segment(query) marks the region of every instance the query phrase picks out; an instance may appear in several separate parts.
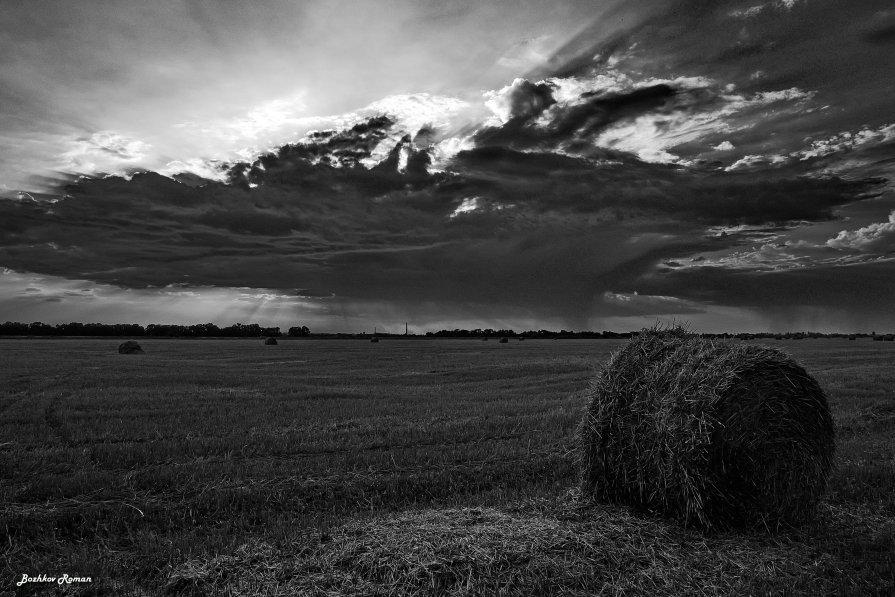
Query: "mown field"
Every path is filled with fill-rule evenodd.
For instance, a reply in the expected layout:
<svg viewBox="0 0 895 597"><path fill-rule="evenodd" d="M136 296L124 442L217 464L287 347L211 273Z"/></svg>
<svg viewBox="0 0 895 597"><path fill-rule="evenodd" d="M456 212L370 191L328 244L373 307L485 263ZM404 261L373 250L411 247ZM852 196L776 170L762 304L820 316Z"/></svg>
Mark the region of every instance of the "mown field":
<svg viewBox="0 0 895 597"><path fill-rule="evenodd" d="M837 426L836 470L816 523L774 536L758 533L705 533L659 518L575 499L574 431L584 407L583 389L621 340L511 340L509 344L462 339L385 339L376 344L359 340L283 339L274 347L253 339L141 339L144 355L118 355L118 339L0 339L0 593L245 595L534 594L596 595L753 594L895 595L895 344L868 341L818 340L768 342L788 350L827 390ZM16 588L22 574L91 577L91 584L53 585L32 583Z"/></svg>

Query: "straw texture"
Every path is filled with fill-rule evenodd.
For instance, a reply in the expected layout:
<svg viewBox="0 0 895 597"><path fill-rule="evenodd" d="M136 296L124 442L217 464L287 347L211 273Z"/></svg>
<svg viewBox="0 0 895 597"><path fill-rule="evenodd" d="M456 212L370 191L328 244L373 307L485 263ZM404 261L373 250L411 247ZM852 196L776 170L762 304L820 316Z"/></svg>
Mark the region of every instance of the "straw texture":
<svg viewBox="0 0 895 597"><path fill-rule="evenodd" d="M611 359L589 387L590 402L579 429L582 492L603 500L647 508L707 527L798 525L810 519L827 484L834 452L834 427L825 395L816 381L785 352L763 346L712 342L679 328L644 330Z"/></svg>

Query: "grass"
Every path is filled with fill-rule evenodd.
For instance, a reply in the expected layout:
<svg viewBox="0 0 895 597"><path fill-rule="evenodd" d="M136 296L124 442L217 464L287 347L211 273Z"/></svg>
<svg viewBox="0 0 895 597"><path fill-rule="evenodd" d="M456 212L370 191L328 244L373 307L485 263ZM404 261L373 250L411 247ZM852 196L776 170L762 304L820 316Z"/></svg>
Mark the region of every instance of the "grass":
<svg viewBox="0 0 895 597"><path fill-rule="evenodd" d="M335 341L284 339L275 347L253 340L141 340L145 355L118 355L116 339L3 339L0 346L0 594L63 591L67 594L474 594L785 594L790 586L797 594L888 595L895 591L895 351L891 343L815 340L770 342L789 351L826 388L837 428L837 461L818 521L785 535L702 533L656 517L573 499L575 430L584 408L587 382L623 341L549 340L503 344L464 340ZM91 585L14 587L21 574L67 574L92 577Z"/></svg>

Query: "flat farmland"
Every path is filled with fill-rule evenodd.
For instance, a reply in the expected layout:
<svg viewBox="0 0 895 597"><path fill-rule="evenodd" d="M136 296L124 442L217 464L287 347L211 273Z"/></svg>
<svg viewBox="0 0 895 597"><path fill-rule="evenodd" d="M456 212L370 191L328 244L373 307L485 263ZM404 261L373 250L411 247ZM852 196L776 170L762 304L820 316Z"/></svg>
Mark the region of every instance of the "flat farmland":
<svg viewBox="0 0 895 597"><path fill-rule="evenodd" d="M600 569L554 569L506 575L509 568L464 567L465 586L444 570L398 579L375 572L360 580L332 582L327 565L362 571L364 559L320 562L322 547L348 539L347 528L380 533L382 521L397 521L408 538L445 518L456 521L474 511L482 514L467 526L513 538L594 533L607 538L608 529L592 525L612 514L611 529L625 529L624 537L651 537L668 550L668 570L656 572L657 559L644 574L682 574L710 594L735 594L745 586L753 594L779 594L780 587L801 586L821 594L891 594L895 589L895 343L836 340L769 341L793 355L826 389L837 426L837 465L817 523L785 537L706 535L648 515L639 518L617 508L573 504L575 481L574 431L584 409L586 384L623 340L492 340L387 338L376 344L361 340L280 339L278 346L266 346L258 339L140 339L145 355L118 355L119 338L0 339L0 593L58 591L70 594L371 594L377 581L383 593L458 594L620 594L632 577L599 579ZM728 564L686 563L689 545L765 563L730 585ZM14 585L23 574L89 575L94 582L76 586ZM563 557L571 563L589 549L575 543ZM322 575L313 587L299 582L313 574ZM522 519L532 530L515 536ZM525 562L538 559L538 543Z"/></svg>

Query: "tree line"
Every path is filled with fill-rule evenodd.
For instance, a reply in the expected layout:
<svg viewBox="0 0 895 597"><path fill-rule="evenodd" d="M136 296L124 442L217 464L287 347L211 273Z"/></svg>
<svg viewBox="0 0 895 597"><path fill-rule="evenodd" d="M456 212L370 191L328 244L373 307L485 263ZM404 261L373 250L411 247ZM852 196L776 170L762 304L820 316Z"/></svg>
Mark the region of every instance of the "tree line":
<svg viewBox="0 0 895 597"><path fill-rule="evenodd" d="M545 330L531 330L518 333L511 329L477 329L469 330L465 329L443 330L436 332L426 332L426 337L450 337L461 338L465 337L488 338L516 337L523 338L606 338L615 339L630 338L638 332L619 332L605 331L601 332L587 331L568 331L563 329L559 331Z"/></svg>
<svg viewBox="0 0 895 597"><path fill-rule="evenodd" d="M281 327L263 327L258 324L249 324L237 323L230 326L220 327L212 323L187 325L165 324L152 324L144 326L137 324L111 324L75 322L51 325L40 322L24 323L8 321L0 325L0 335L27 336L120 336L155 337L282 337ZM309 336L311 332L307 326L295 326L289 328L286 335L293 337Z"/></svg>
<svg viewBox="0 0 895 597"><path fill-rule="evenodd" d="M152 324L144 326L137 324L111 324L75 322L51 325L40 322L24 323L8 321L0 325L0 336L123 336L146 337L301 337L315 336L321 338L369 338L374 335L384 337L417 337L421 336L381 332L374 334L363 332L355 334L335 333L312 333L306 325L290 326L284 335L280 327L264 327L257 324L238 323L223 327L210 323L188 325L166 324ZM625 339L633 337L638 331L619 332L607 331L532 330L520 332L509 329L475 329L444 330L424 333L427 338L558 338ZM760 333L704 333L699 335L705 338L754 340L766 339L795 340L814 338L871 338L875 340L895 340L895 334L862 333L855 334L837 333L796 332L780 333L764 332Z"/></svg>
<svg viewBox="0 0 895 597"><path fill-rule="evenodd" d="M542 330L531 330L518 333L511 329L507 330L496 330L490 329L465 329L443 330L425 333L427 337L442 337L461 338L465 337L488 338L500 337L513 338L562 338L627 339L637 335L639 331L618 332L605 330L601 332L592 331ZM816 338L846 338L852 340L860 338L871 338L875 340L891 340L895 338L892 334L879 335L875 332L869 333L839 333L793 332L782 333L768 332L757 333L702 333L698 335L704 338L721 339L758 340L762 339L797 340Z"/></svg>

